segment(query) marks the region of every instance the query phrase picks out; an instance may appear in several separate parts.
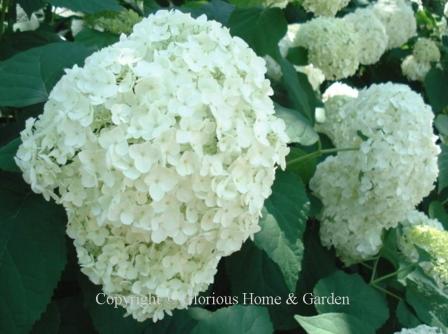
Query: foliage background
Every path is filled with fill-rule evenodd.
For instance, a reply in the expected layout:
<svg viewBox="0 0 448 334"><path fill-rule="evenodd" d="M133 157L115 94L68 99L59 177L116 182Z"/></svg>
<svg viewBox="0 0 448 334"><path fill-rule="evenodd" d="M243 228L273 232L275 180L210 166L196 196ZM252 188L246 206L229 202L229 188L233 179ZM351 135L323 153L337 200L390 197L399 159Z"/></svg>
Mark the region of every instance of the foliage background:
<svg viewBox="0 0 448 334"><path fill-rule="evenodd" d="M364 263L345 268L331 250L322 248L318 235L319 223L314 218L320 209L320 202L310 194L307 184L322 156L318 155L299 164L290 163L286 172L278 172L272 195L265 203L265 214L261 222L262 230L238 252L222 261L214 283L206 294L216 296L239 295L252 292L260 296L269 295L287 297L290 292L300 297L305 293L347 295L352 301L350 306L327 305L283 305L266 307L235 305L230 307L212 306L179 311L155 324L150 321L138 323L130 318L123 318L124 310L95 304L95 296L100 290L80 274L72 242L65 235L65 214L61 208L33 193L23 181L12 159L19 144L18 134L27 118L40 114L51 89L63 73L64 68L79 64L91 53L119 39L117 34L85 28L74 38L69 27L78 14L63 16L56 14L54 5L84 13L93 23L106 13L113 16L126 8L143 17L163 7L175 7L196 16L203 14L228 26L232 34L242 37L261 56L270 55L282 65L283 81L274 83L275 93L274 100L291 121L297 136L303 142L315 142L313 128L314 109L322 103L310 86L305 76L296 72L292 66L306 63L306 54L300 49L292 50L286 60L279 55L278 42L285 34L288 23L301 22L311 17L297 4L290 4L285 10L259 7L259 1L166 1L145 0L143 9L131 3L114 0L2 0L0 16L0 227L0 333L105 333L258 333L338 333L392 333L404 327L414 327L422 322L448 330L448 293L440 289L416 267L404 263L395 245L392 231L385 236L385 246L378 257ZM375 82L405 82L422 94L437 115L435 126L442 140L442 153L439 159L440 175L437 188L425 199L420 208L448 227L448 148L444 143L448 137L448 40L444 39L442 49L442 68L432 68L424 83L408 83L400 71L401 60L411 52L412 40L402 48L388 51L376 65L360 68L357 75L347 80L348 84L360 88ZM43 21L37 31L13 32L12 26L16 20L16 2L29 14L43 7ZM433 14L442 15L444 1L425 1L426 10L417 12L420 36L429 35L435 24ZM289 162L319 149L317 144L305 146L295 144L288 158ZM353 1L340 15L366 5L368 1ZM320 137L319 142L324 148L332 148L328 138Z"/></svg>

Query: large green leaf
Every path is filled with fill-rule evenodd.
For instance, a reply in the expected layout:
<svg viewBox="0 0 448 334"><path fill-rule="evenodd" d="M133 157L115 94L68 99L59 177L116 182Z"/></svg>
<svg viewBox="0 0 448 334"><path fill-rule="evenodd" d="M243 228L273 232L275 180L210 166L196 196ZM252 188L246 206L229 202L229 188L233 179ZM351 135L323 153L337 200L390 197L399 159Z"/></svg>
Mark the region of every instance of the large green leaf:
<svg viewBox="0 0 448 334"><path fill-rule="evenodd" d="M189 311L183 310L175 310L172 316L165 316L163 320L159 320L157 323L147 322L145 331L143 332L146 334L183 334L190 333L194 326L196 325L197 321L193 319L189 314Z"/></svg>
<svg viewBox="0 0 448 334"><path fill-rule="evenodd" d="M428 213L430 217L431 218L436 219L440 222L441 222L445 229L448 230L448 214L444 207L442 203L438 201L434 201L432 202L431 202L428 209Z"/></svg>
<svg viewBox="0 0 448 334"><path fill-rule="evenodd" d="M3 37L1 42L0 55L0 60L4 60L20 52L33 48L45 45L50 43L63 42L60 36L55 33L42 30L36 30L38 31L33 31L17 32L8 34Z"/></svg>
<svg viewBox="0 0 448 334"><path fill-rule="evenodd" d="M430 102L432 107L436 113L438 113L448 106L448 94L446 93L448 90L448 72L437 68L432 68L428 73L425 78L424 83L425 90Z"/></svg>
<svg viewBox="0 0 448 334"><path fill-rule="evenodd" d="M83 60L93 51L77 43L53 43L40 47L31 49L18 54L7 60L0 63L0 106L22 107L46 101L50 91L63 74L63 70L76 64L82 64Z"/></svg>
<svg viewBox="0 0 448 334"><path fill-rule="evenodd" d="M56 286L66 261L66 257L64 225L66 219L63 209L50 202L46 202L41 196L32 194L21 180L19 175L14 174L0 173L0 210L2 218L0 224L0 285L0 332L11 334L29 332L34 322L39 318L49 302Z"/></svg>
<svg viewBox="0 0 448 334"><path fill-rule="evenodd" d="M425 323L442 328L446 332L448 332L448 294L443 291L439 287L434 285L431 281L425 278L421 271L416 271L409 275L408 277L406 293L406 300L414 309L419 319L420 319Z"/></svg>
<svg viewBox="0 0 448 334"><path fill-rule="evenodd" d="M438 180L438 191L439 193L443 191L447 186L448 188L448 145L441 145L441 152L438 158L439 175Z"/></svg>
<svg viewBox="0 0 448 334"><path fill-rule="evenodd" d="M341 313L326 313L315 316L306 317L297 315L295 318L308 334L374 334L374 330L353 315Z"/></svg>
<svg viewBox="0 0 448 334"><path fill-rule="evenodd" d="M86 308L91 316L94 327L101 334L119 334L123 333L130 334L141 334L144 328L144 324L135 320L129 316L124 318L125 309L119 306L115 309L113 305L101 304L97 303L97 295L102 292L99 286L96 286L89 281L84 275L80 274L80 283L83 294L84 304ZM100 295L98 300L101 302L101 298L105 300L106 297Z"/></svg>
<svg viewBox="0 0 448 334"><path fill-rule="evenodd" d="M441 135L448 138L448 115L442 114L441 114L437 116L434 122L435 126Z"/></svg>
<svg viewBox="0 0 448 334"><path fill-rule="evenodd" d="M311 145L315 143L320 139L318 135L311 125L308 119L306 118L300 113L292 109L286 108L276 103L275 105L276 116L282 119L285 123L286 127L286 131L290 139L290 142L297 143L307 146Z"/></svg>
<svg viewBox="0 0 448 334"><path fill-rule="evenodd" d="M338 271L319 281L314 290L314 295L321 297L349 297L349 304L345 305L339 300L339 305L333 302L315 303L315 306L319 313L327 313L331 312L342 313L346 313L354 316L374 329L377 329L382 326L389 317L388 307L384 296L364 282L362 278L356 274L349 275L341 271Z"/></svg>
<svg viewBox="0 0 448 334"><path fill-rule="evenodd" d="M2 147L0 147L0 170L8 171L11 172L15 172L20 171L20 170L16 164L15 165L14 157L21 142L19 138L17 138Z"/></svg>
<svg viewBox="0 0 448 334"><path fill-rule="evenodd" d="M305 229L309 208L309 201L305 192L305 187L300 180L295 174L288 172L278 172L272 190L272 194L266 201L262 219L260 220L261 230L255 236L255 244L267 254L274 262L278 264L290 292L294 293L300 269L303 253L303 249L302 236Z"/></svg>
<svg viewBox="0 0 448 334"><path fill-rule="evenodd" d="M57 303L53 302L48 305L48 306L45 312L39 320L34 324L31 334L57 334L59 333L61 318Z"/></svg>
<svg viewBox="0 0 448 334"><path fill-rule="evenodd" d="M83 30L78 33L75 37L75 41L81 43L87 47L91 47L97 50L107 46L116 42L119 40L119 36L108 32L102 32L88 28L84 28Z"/></svg>
<svg viewBox="0 0 448 334"><path fill-rule="evenodd" d="M406 304L403 300L400 300L397 307L396 312L397 317L401 325L407 328L412 328L416 327L421 324L417 317L413 314L411 310Z"/></svg>
<svg viewBox="0 0 448 334"><path fill-rule="evenodd" d="M287 23L280 9L278 8L246 8L242 9L238 8L231 15L228 23L231 33L244 39L255 52L260 56L269 55L272 57L276 58L279 52L278 49L278 43L282 37L286 34L287 28Z"/></svg>
<svg viewBox="0 0 448 334"><path fill-rule="evenodd" d="M265 252L259 249L251 242L246 242L240 251L225 259L226 269L230 282L232 295L237 296L244 302L243 293L248 297L251 292L256 296L271 296L273 297L280 296L283 301L287 299L289 292L279 267L267 256ZM290 305L286 305L284 302L279 305L273 305L268 307L270 315L276 329L288 329L298 327L292 316L298 312Z"/></svg>
<svg viewBox="0 0 448 334"><path fill-rule="evenodd" d="M235 305L226 308L222 308L214 312L210 312L209 316L204 316L192 330L191 334L244 334L273 334L273 329L272 324L269 318L269 314L267 308L256 306L249 306Z"/></svg>
<svg viewBox="0 0 448 334"><path fill-rule="evenodd" d="M297 72L292 64L284 58L278 56L276 58L280 65L283 75L282 77L283 83L288 93L288 95L295 109L296 109L306 117L313 125L314 119L314 112L317 101L313 90L305 74Z"/></svg>
<svg viewBox="0 0 448 334"><path fill-rule="evenodd" d="M106 11L119 11L123 8L119 4L117 0L87 0L89 1L83 0L47 0L53 5L59 7L64 7L70 9L74 11L78 11L86 13L94 13Z"/></svg>
<svg viewBox="0 0 448 334"><path fill-rule="evenodd" d="M231 14L236 7L222 0L212 0L209 2L204 3L200 2L196 3L195 2L187 3L181 8L183 11L187 11L191 13L195 17L205 14L209 20L214 20L220 22L225 25L229 20Z"/></svg>

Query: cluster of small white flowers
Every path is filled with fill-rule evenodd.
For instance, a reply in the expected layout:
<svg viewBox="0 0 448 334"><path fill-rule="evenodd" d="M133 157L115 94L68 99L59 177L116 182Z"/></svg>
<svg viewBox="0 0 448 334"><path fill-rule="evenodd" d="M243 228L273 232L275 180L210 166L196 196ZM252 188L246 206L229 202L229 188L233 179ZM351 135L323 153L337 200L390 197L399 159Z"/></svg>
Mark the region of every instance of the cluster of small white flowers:
<svg viewBox="0 0 448 334"><path fill-rule="evenodd" d="M427 74L431 68L431 63L439 62L441 57L440 51L437 45L433 40L426 38L419 38L414 46L412 55L407 56L403 61L401 65L402 72L409 80L416 81L423 81Z"/></svg>
<svg viewBox="0 0 448 334"><path fill-rule="evenodd" d="M312 64L301 66L294 65L296 71L300 72L306 75L309 82L312 87L315 91L319 90L320 85L325 81L325 77L321 70L316 67ZM294 41L300 26L299 24L295 23L288 25L287 33L285 35L279 42L279 49L282 56L286 58L288 54L289 49L295 47ZM274 80L279 81L282 77L282 73L280 65L270 56L265 56L264 58L266 62L268 76Z"/></svg>
<svg viewBox="0 0 448 334"><path fill-rule="evenodd" d="M385 27L388 38L388 49L396 48L407 42L412 37L416 35L417 29L416 20L410 2L403 0L378 0L373 6L372 8L375 14Z"/></svg>
<svg viewBox="0 0 448 334"><path fill-rule="evenodd" d="M357 9L355 12L344 17L344 19L353 24L355 30L361 37L359 40L359 56L361 64L368 65L378 62L380 58L386 50L388 43L388 36L385 27L370 8Z"/></svg>
<svg viewBox="0 0 448 334"><path fill-rule="evenodd" d="M442 330L436 327L432 327L425 325L420 325L416 327L411 329L402 329L401 331L393 333L396 334L443 334Z"/></svg>
<svg viewBox="0 0 448 334"><path fill-rule="evenodd" d="M427 273L442 287L448 287L448 232L444 230L443 226L439 221L429 218L424 214L415 210L409 213L405 221L402 222L403 230L403 234L399 240L399 245L402 252L411 262L418 263L423 269ZM419 253L416 246L426 251L431 257L431 261L419 261Z"/></svg>
<svg viewBox="0 0 448 334"><path fill-rule="evenodd" d="M359 36L356 32L353 24L341 19L328 17L318 17L302 25L299 30L294 42L295 45L305 47L308 51L308 56L309 62L321 70L327 79L341 79L353 75L359 67Z"/></svg>
<svg viewBox="0 0 448 334"><path fill-rule="evenodd" d="M227 28L202 16L196 19L177 11L162 10L138 23L128 37L122 35L119 42L90 56L82 69L76 66L68 70L52 91L41 116L27 121L16 161L33 190L48 198L53 197L66 208L69 219L68 233L74 240L82 270L96 283L102 284L106 293L160 297L163 306L128 305L126 310L138 320L162 318L164 312L187 306L190 299L205 289L212 280L219 259L241 248L243 242L259 230L258 220L264 201L270 194L277 164L284 167L288 148L284 122L275 117L269 81L265 77L265 62L254 53L243 40L231 36Z"/></svg>
<svg viewBox="0 0 448 334"><path fill-rule="evenodd" d="M345 263L350 264L369 257L377 253L381 245L382 230L395 226L406 218L406 214L416 206L433 188L438 175L437 156L440 150L435 143L437 138L432 131L433 114L429 106L425 104L421 96L413 91L406 85L389 83L372 86L359 92L358 97L349 97L342 101L341 106L328 112L326 121L319 125L321 131L329 135L337 148L360 148L353 151L345 151L328 158L318 165L316 172L310 183L310 187L323 202L321 238L324 245L334 247Z"/></svg>
<svg viewBox="0 0 448 334"><path fill-rule="evenodd" d="M349 4L350 0L303 0L302 5L306 11L311 12L317 16L329 16L331 17L336 15L336 13Z"/></svg>
<svg viewBox="0 0 448 334"><path fill-rule="evenodd" d="M44 17L43 9L32 13L29 17L28 15L18 3L16 6L16 21L13 25L13 31L25 32L26 31L33 31L39 28L40 24L43 21Z"/></svg>

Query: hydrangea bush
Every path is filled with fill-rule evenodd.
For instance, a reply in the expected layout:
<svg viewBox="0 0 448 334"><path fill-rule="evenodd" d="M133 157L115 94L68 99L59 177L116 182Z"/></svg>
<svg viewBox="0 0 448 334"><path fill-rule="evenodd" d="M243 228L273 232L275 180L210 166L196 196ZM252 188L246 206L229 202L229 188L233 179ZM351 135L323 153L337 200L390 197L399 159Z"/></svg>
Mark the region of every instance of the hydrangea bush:
<svg viewBox="0 0 448 334"><path fill-rule="evenodd" d="M0 0L0 204L2 231L0 235L0 333L180 333L210 334L321 333L448 334L448 37L446 1L404 0L293 0L289 1L259 0L106 0L98 1L38 0ZM337 297L348 298L349 304L333 302Z"/></svg>

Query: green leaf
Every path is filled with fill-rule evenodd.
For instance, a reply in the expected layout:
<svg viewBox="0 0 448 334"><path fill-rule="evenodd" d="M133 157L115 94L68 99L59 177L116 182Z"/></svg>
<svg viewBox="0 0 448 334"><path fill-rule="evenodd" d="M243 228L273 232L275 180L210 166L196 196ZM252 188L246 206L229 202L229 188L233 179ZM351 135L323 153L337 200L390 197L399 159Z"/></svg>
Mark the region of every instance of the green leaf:
<svg viewBox="0 0 448 334"><path fill-rule="evenodd" d="M14 157L21 142L20 138L17 138L2 147L0 147L0 170L2 170L12 172L19 172L20 170L16 164L14 160Z"/></svg>
<svg viewBox="0 0 448 334"><path fill-rule="evenodd" d="M40 47L31 49L18 54L7 60L0 63L0 106L21 107L43 102L47 100L50 90L63 74L63 70L76 64L82 64L84 59L93 51L77 43L53 43Z"/></svg>
<svg viewBox="0 0 448 334"><path fill-rule="evenodd" d="M47 309L40 319L34 324L31 334L58 334L61 320L60 318L60 314L58 306L54 301L48 305Z"/></svg>
<svg viewBox="0 0 448 334"><path fill-rule="evenodd" d="M45 6L46 1L42 0L18 0L17 2L27 14L29 16L34 12Z"/></svg>
<svg viewBox="0 0 448 334"><path fill-rule="evenodd" d="M269 318L269 314L267 308L256 306L250 306L234 305L234 306L223 308L211 313L209 317L204 317L192 330L191 334L230 334L273 334L273 329L272 324Z"/></svg>
<svg viewBox="0 0 448 334"><path fill-rule="evenodd" d="M39 319L50 300L66 262L65 233L64 223L66 219L64 210L53 203L45 201L41 196L32 194L19 175L14 174L0 173L0 210L2 218L0 222L0 228L2 232L0 236L0 301L0 332L11 334L29 332L34 322Z"/></svg>
<svg viewBox="0 0 448 334"><path fill-rule="evenodd" d="M192 308L188 310L178 310L174 311L172 316L165 316L163 320L159 320L157 323L147 322L145 331L143 332L146 334L183 334L190 333L194 326L196 325L197 321L190 316L190 312L196 308Z"/></svg>
<svg viewBox="0 0 448 334"><path fill-rule="evenodd" d="M0 61L4 60L20 52L33 48L45 45L50 43L63 42L60 36L54 33L46 31L37 30L37 31L16 32L8 34L2 37L0 52Z"/></svg>
<svg viewBox="0 0 448 334"><path fill-rule="evenodd" d="M434 201L430 203L428 211L430 218L435 219L436 219L440 222L441 222L445 229L446 230L448 230L448 214L445 209L442 203L438 201Z"/></svg>
<svg viewBox="0 0 448 334"><path fill-rule="evenodd" d="M427 284L423 282L408 281L406 292L406 299L408 302L414 309L419 319L431 326L435 326L439 327L445 331L448 331L448 296L439 289L430 284Z"/></svg>
<svg viewBox="0 0 448 334"><path fill-rule="evenodd" d="M102 292L100 287L92 284L84 275L80 274L80 284L83 294L84 304L86 308L91 316L94 327L101 334L119 334L124 333L131 334L136 333L134 334L142 333L144 327L144 323L138 322L130 316L124 318L125 309L120 306L114 309L114 305L100 304L96 301L98 294ZM98 297L100 301L106 298L104 295Z"/></svg>
<svg viewBox="0 0 448 334"><path fill-rule="evenodd" d="M417 317L413 314L411 310L406 304L403 300L400 300L397 307L396 312L397 317L399 321L402 326L408 328L412 328L416 327L421 324Z"/></svg>
<svg viewBox="0 0 448 334"><path fill-rule="evenodd" d="M277 60L282 70L283 75L282 77L283 83L293 106L313 124L314 122L314 111L317 104L314 92L305 74L297 72L292 64L285 59L278 56Z"/></svg>
<svg viewBox="0 0 448 334"><path fill-rule="evenodd" d="M212 0L203 4L197 4L194 2L185 4L181 9L189 12L195 17L205 14L209 20L214 20L226 25L229 20L231 13L234 11L235 7L227 2L220 0Z"/></svg>
<svg viewBox="0 0 448 334"><path fill-rule="evenodd" d="M448 145L441 144L441 152L438 158L439 175L438 180L438 192L441 193L447 186L448 188Z"/></svg>
<svg viewBox="0 0 448 334"><path fill-rule="evenodd" d="M386 300L382 294L364 282L362 278L356 274L349 275L341 271L337 271L329 276L320 280L314 289L314 295L321 297L329 297L333 295L336 297L348 297L350 302L348 305L327 303L319 304L314 304L319 313L327 313L331 312L346 313L354 316L374 329L377 329L383 325L388 318L389 314Z"/></svg>
<svg viewBox="0 0 448 334"><path fill-rule="evenodd" d="M448 137L448 115L443 114L439 114L436 118L434 122L435 126L439 132L442 136Z"/></svg>
<svg viewBox="0 0 448 334"><path fill-rule="evenodd" d="M78 33L75 37L75 41L80 43L90 48L90 47L98 50L109 45L113 44L119 40L119 36L108 32L102 32L88 28L84 28L83 30Z"/></svg>
<svg viewBox="0 0 448 334"><path fill-rule="evenodd" d="M289 61L295 65L302 66L309 64L308 59L308 51L306 48L300 47L293 47L295 48L290 48L288 51L287 57L288 61Z"/></svg>
<svg viewBox="0 0 448 334"><path fill-rule="evenodd" d="M263 1L261 0L230 0L229 2L237 6L242 8L253 7L259 6L263 4Z"/></svg>
<svg viewBox="0 0 448 334"><path fill-rule="evenodd" d="M119 11L123 9L119 4L117 0L87 0L89 1L83 0L47 0L53 5L59 7L64 7L72 10L91 14L94 13L106 11Z"/></svg>
<svg viewBox="0 0 448 334"><path fill-rule="evenodd" d="M255 245L266 252L266 253L274 262L278 264L290 292L294 292L295 290L300 270L303 253L303 249L302 236L306 226L307 217L309 209L309 201L305 192L305 187L297 176L288 172L278 172L272 190L272 194L266 201L262 219L260 220L261 230L255 236Z"/></svg>
<svg viewBox="0 0 448 334"><path fill-rule="evenodd" d="M160 5L158 4L156 0L143 0L143 11L146 16L151 13L156 11L160 9Z"/></svg>
<svg viewBox="0 0 448 334"><path fill-rule="evenodd" d="M317 163L317 158L304 159L301 163L291 164L293 165L287 165L287 170L294 172L299 175L304 183L307 184L313 176L315 172ZM286 159L287 163L310 153L296 147L291 147L288 155Z"/></svg>
<svg viewBox="0 0 448 334"><path fill-rule="evenodd" d="M445 93L448 91L448 73L437 68L432 68L425 77L424 81L424 85L426 93L429 99L431 105L435 112L437 113L441 112L444 108L448 106L448 94Z"/></svg>
<svg viewBox="0 0 448 334"><path fill-rule="evenodd" d="M269 55L275 59L279 53L278 48L278 43L282 37L286 34L287 28L287 23L280 9L278 8L249 8L241 9L237 8L231 15L228 24L229 25L231 34L243 38L256 53L260 56Z"/></svg>
<svg viewBox="0 0 448 334"><path fill-rule="evenodd" d="M290 139L290 142L297 143L307 146L311 145L315 143L319 140L319 136L310 124L308 120L303 115L296 111L282 106L276 103L275 105L276 116L282 119L285 123L286 127L286 131Z"/></svg>
<svg viewBox="0 0 448 334"><path fill-rule="evenodd" d="M265 252L259 249L251 242L246 242L240 251L225 259L226 269L230 283L232 296L238 296L244 302L243 294L246 293L247 297L251 293L257 296L280 296L284 302L288 296L289 292L279 268L267 255ZM270 315L276 329L290 329L298 326L293 318L294 314L298 312L289 305L283 303L279 305L268 306Z"/></svg>
<svg viewBox="0 0 448 334"><path fill-rule="evenodd" d="M308 334L356 334L360 333L365 334L374 334L374 330L353 315L341 313L327 313L309 317L307 317L296 315L295 318Z"/></svg>

